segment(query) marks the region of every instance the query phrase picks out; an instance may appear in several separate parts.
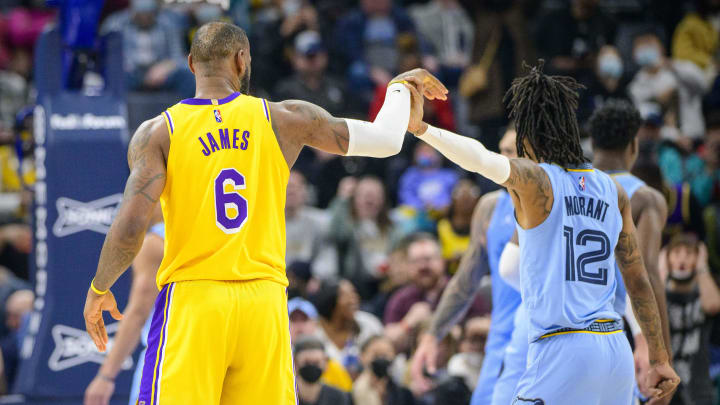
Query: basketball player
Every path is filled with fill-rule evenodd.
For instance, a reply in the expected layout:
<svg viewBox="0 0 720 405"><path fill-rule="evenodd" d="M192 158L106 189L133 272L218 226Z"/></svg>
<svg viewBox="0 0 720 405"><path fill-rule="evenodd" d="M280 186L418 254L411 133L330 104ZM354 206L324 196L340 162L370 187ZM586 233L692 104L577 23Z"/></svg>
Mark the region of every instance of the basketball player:
<svg viewBox="0 0 720 405"><path fill-rule="evenodd" d="M594 167L612 175L625 189L630 199L634 222L638 228L642 230L639 245L658 304L663 327L666 349L670 347L664 291L658 274L657 263L661 243L662 229L666 216L666 204L661 194L645 185L638 179L628 173L637 156L638 148L636 136L641 120L639 113L630 103L623 101L612 101L595 111L590 121L590 132L593 139ZM502 373L498 379L493 392L492 405L502 405L511 403L513 394L520 378L525 370L528 347L527 334L528 322L524 306L521 304L516 313L515 328L504 355ZM518 273L519 251L516 233L503 250L499 265L501 277L514 287L520 290ZM617 313L626 316L632 328L636 321L632 311L627 308L626 290L617 265L616 272L617 278L614 307ZM647 346L641 333L634 333L636 348L636 375L645 375L648 369ZM669 395L661 399L657 399L652 403L668 403L673 395Z"/></svg>
<svg viewBox="0 0 720 405"><path fill-rule="evenodd" d="M132 263L133 279L128 303L117 331L113 344L97 374L85 391L84 405L108 405L115 389L115 379L127 357L133 353L138 343L142 340L143 346L147 348L147 337L150 324L150 316L152 308L158 293L155 281L157 272L163 258L165 229L163 223L157 223L151 227L145 237L141 248ZM129 405L134 405L137 401L142 370L144 363L144 350L137 363L131 389Z"/></svg>
<svg viewBox="0 0 720 405"><path fill-rule="evenodd" d="M428 99L446 98L447 89L428 73L419 69L399 75L389 85L383 107L373 123L333 117L321 108L303 101L270 102L247 95L251 60L248 40L243 30L231 24L215 22L202 26L193 37L188 63L196 78L196 97L182 101L140 126L130 143L128 155L130 174L123 199L100 254L98 269L89 289L84 312L87 331L100 351L104 351L108 340L101 311L108 311L116 319L122 318L109 289L128 266L139 249L154 205L160 200L166 227L165 254L157 275L158 295L149 334L138 404L142 405L187 404L292 404L296 402L286 300L284 205L289 172L304 144L339 155L386 157L399 152L406 131L412 115L417 125L422 114L422 97L410 97L420 88Z"/></svg>
<svg viewBox="0 0 720 405"><path fill-rule="evenodd" d="M618 281L614 269L616 258L648 345L650 367L645 381L651 394L657 398L665 397L679 384L679 378L670 366L655 299L636 240L630 201L622 187L606 174L593 168L583 157L575 114L578 84L572 78L543 75L542 62L525 76L515 80L507 95L512 119L516 121L518 158L512 159L490 152L477 141L423 124L411 126L421 128L415 134L465 169L479 173L508 189L515 207L520 249L521 296L529 319L529 340L528 365L515 391L513 404L627 404L631 402L634 377L632 353L622 330L621 318L613 306Z"/></svg>
<svg viewBox="0 0 720 405"><path fill-rule="evenodd" d="M664 286L659 274L658 263L662 241L662 231L667 219L667 205L663 195L630 173L639 153L639 141L637 136L642 120L636 108L630 102L618 100L608 102L594 112L589 121L589 125L593 148L593 166L611 175L624 189L630 201L632 218L640 236L638 242L658 306L662 327L663 336L666 349L671 351L669 328ZM649 368L647 354L647 343L641 334L635 340L636 348L635 352L636 364L642 374ZM616 276L619 281L616 293L615 308L618 313L624 314L626 310L626 290L619 267L616 265ZM642 391L646 391L645 381L640 379L638 383ZM671 395L663 399L663 403L669 403ZM673 356L669 351L669 360Z"/></svg>
<svg viewBox="0 0 720 405"><path fill-rule="evenodd" d="M427 338L422 337L422 343L415 353L412 363L413 380L422 382L425 388L429 388L429 383L423 376L423 365L434 371L434 354L437 350L436 342L441 341L452 327L461 320L473 301L476 292L480 286L480 280L489 270L492 282L492 305L491 324L485 348L485 355L480 375L472 396L471 405L484 405L490 403L497 378L503 368L503 354L512 334L515 312L520 302L520 294L500 278L498 264L503 248L515 231L514 210L510 196L506 190L501 189L484 195L477 204L473 216L471 230L471 242L461 260L458 270L449 282L434 313ZM517 158L515 126L509 126L499 144L501 154L510 158ZM488 255L480 254L480 250L485 250Z"/></svg>

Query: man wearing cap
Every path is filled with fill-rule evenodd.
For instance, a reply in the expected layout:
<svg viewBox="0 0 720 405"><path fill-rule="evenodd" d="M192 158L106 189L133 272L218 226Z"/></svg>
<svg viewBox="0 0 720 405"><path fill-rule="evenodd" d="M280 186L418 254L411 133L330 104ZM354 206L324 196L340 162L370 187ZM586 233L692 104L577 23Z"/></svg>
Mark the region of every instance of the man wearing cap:
<svg viewBox="0 0 720 405"><path fill-rule="evenodd" d="M347 96L345 87L341 81L325 73L328 63L328 55L319 33L315 31L308 30L302 32L296 36L292 59L292 63L295 74L291 77L280 81L275 90L275 99L302 99L318 105L324 108L333 115L347 112Z"/></svg>
<svg viewBox="0 0 720 405"><path fill-rule="evenodd" d="M290 325L291 342L298 342L310 336L314 336L316 331L318 313L313 304L301 297L296 297L288 300L288 309ZM326 359L324 363L322 378L323 383L349 393L352 388L352 380L349 374L339 362L331 359ZM299 368L296 359L296 368ZM323 346L323 356L325 354Z"/></svg>

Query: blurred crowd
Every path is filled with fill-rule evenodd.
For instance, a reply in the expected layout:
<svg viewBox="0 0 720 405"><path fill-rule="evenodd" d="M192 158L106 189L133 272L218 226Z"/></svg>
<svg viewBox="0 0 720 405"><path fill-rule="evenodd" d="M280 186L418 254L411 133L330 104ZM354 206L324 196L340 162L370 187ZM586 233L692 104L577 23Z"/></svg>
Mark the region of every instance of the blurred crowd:
<svg viewBox="0 0 720 405"><path fill-rule="evenodd" d="M631 101L641 113L641 153L633 173L664 194L669 211L661 263L671 282L675 277L704 277L702 286L720 278L720 95L719 64L720 0L231 0L229 11L209 3L167 5L157 0L106 0L99 33L120 32L123 40L125 82L128 90L146 92L169 91L184 99L194 94L194 79L186 64L187 48L198 26L213 20L233 21L249 33L252 61L251 93L272 100L295 98L312 101L338 116L372 119L382 104L387 84L396 73L421 66L437 74L450 90L449 101L426 101L426 121L480 140L490 149L514 153L514 142L500 142L510 128L502 98L514 78L543 58L545 73L573 76L583 85L576 117L583 131L592 112L612 98ZM341 158L313 150L303 151L289 178L286 207L290 321L301 404L467 404L481 366L490 322L491 286L487 277L464 321L444 339L432 388L414 384L407 367L420 334L426 330L443 290L469 244L472 213L481 196L498 188L486 179L461 171L424 143L408 136L403 153L390 159ZM55 20L57 12L40 0L7 0L0 3L0 301L0 343L6 387L12 383L17 355L16 332L32 305L27 260L32 243L29 220L34 174L32 162L33 46L44 27ZM713 327L713 315L720 311L718 290L700 289L700 310L668 284L669 315L689 324L677 333L702 332L699 343L709 359L707 379L720 379L720 329ZM694 365L681 373L699 373Z"/></svg>

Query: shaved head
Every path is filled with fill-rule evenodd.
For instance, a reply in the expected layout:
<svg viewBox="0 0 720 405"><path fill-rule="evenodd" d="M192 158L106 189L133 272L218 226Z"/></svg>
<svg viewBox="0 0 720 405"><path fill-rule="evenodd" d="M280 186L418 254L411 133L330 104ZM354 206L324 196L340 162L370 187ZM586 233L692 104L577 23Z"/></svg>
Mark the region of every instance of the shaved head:
<svg viewBox="0 0 720 405"><path fill-rule="evenodd" d="M221 22L211 22L201 26L197 31L192 41L190 53L194 62L199 63L204 63L218 61L235 55L238 51L243 50L248 51L249 47L249 42L246 34L242 28L232 24Z"/></svg>
<svg viewBox="0 0 720 405"><path fill-rule="evenodd" d="M191 69L198 76L215 76L226 77L234 83L233 88L248 95L250 79L250 65L249 42L246 34L243 29L233 24L222 22L211 22L200 26L193 38L190 51Z"/></svg>

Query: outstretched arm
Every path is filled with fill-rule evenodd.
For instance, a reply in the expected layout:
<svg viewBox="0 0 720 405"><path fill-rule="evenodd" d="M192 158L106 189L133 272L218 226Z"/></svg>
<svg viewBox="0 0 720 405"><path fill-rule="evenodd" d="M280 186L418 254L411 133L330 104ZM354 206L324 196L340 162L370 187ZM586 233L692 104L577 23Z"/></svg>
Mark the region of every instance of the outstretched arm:
<svg viewBox="0 0 720 405"><path fill-rule="evenodd" d="M651 388L652 394L658 398L664 397L673 391L680 381L678 377L669 365L669 357L663 339L660 319L653 291L648 278L641 253L636 240L635 229L629 199L621 186L617 185L619 208L622 214L623 225L615 251L616 259L622 273L635 315L642 329L648 345L651 370L647 378L647 386Z"/></svg>
<svg viewBox="0 0 720 405"><path fill-rule="evenodd" d="M428 333L432 334L438 341L443 339L452 327L460 321L472 304L474 297L480 286L480 279L489 272L487 261L485 235L497 199L498 193L493 193L485 196L479 201L474 210L471 227L471 238L469 246L462 256L457 271L450 280L444 290L438 305L434 313Z"/></svg>
<svg viewBox="0 0 720 405"><path fill-rule="evenodd" d="M435 77L423 69L416 69L400 75L393 79L387 90L385 101L374 122L370 122L334 117L319 106L301 100L289 100L277 103L270 103L272 126L284 155L289 165L293 164L303 146L307 145L330 153L349 156L386 157L394 155L400 151L411 114L422 117L422 93L430 99L438 98L445 99L447 91Z"/></svg>
<svg viewBox="0 0 720 405"><path fill-rule="evenodd" d="M96 376L86 390L84 405L107 405L114 391L115 386L114 381L121 368L124 361L135 349L140 339L142 328L149 316L158 293L155 280L157 271L162 261L164 248L162 237L153 233L148 233L138 254L133 263L133 277L130 295L123 319L120 323L113 345Z"/></svg>
<svg viewBox="0 0 720 405"><path fill-rule="evenodd" d="M507 188L512 196L518 222L523 228L528 229L542 223L549 214L553 204L553 193L549 178L543 169L536 163L528 159L520 158L510 159L500 154L488 150L477 140L459 135L446 130L433 127L423 122L415 126L418 131L411 131L418 137L435 148L446 157L466 170L476 172Z"/></svg>
<svg viewBox="0 0 720 405"><path fill-rule="evenodd" d="M101 311L109 311L116 320L122 318L114 298L109 289L120 276L129 266L139 250L160 195L164 188L166 176L166 154L169 144L169 137L162 117L157 117L144 123L138 128L129 145L128 158L130 171L121 205L107 235L103 245L96 274L91 287L88 292L84 312L87 331L100 351L104 351L108 340Z"/></svg>
<svg viewBox="0 0 720 405"><path fill-rule="evenodd" d="M450 329L460 321L467 311L480 285L480 280L488 271L487 257L485 253L486 237L487 228L498 197L498 191L483 196L476 206L472 219L470 243L461 260L457 271L444 290L439 303L432 318L430 328L421 338L419 345L412 359L411 372L414 383L422 391L429 388L430 382L425 378L423 370L427 369L430 373L434 373L439 341L443 339Z"/></svg>

